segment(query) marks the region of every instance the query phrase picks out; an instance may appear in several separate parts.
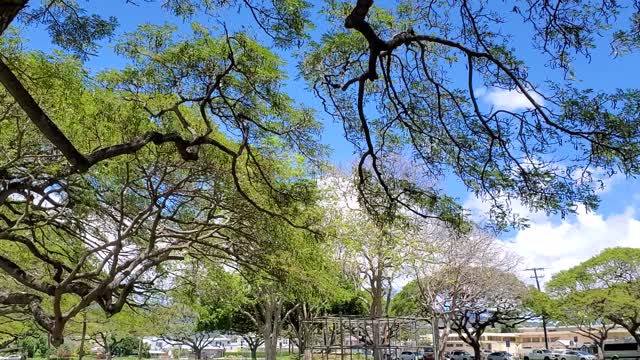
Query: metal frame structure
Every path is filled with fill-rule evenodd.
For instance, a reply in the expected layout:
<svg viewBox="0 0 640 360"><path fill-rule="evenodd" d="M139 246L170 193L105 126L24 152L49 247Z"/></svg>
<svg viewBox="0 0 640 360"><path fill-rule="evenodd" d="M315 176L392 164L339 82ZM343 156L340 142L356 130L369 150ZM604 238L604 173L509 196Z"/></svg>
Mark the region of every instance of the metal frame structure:
<svg viewBox="0 0 640 360"><path fill-rule="evenodd" d="M321 354L322 359L327 359L353 360L354 358L368 360L370 356L372 360L399 359L402 351L421 352L425 346L431 346L433 331L430 321L425 318L403 317L393 317L371 318L348 316L327 316L306 321L307 327L311 331L309 344L307 348L314 354ZM373 354L379 354L377 359Z"/></svg>

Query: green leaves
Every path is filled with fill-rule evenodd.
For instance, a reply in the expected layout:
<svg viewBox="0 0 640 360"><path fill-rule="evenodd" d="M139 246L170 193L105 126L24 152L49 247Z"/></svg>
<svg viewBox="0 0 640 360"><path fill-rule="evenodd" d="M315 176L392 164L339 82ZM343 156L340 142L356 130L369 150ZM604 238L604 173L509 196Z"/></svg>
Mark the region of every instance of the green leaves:
<svg viewBox="0 0 640 360"><path fill-rule="evenodd" d="M81 58L86 58L91 55L95 55L95 53L99 47L99 41L112 36L118 24L118 20L112 16L106 19L97 14L86 15L86 10L82 7L74 0L68 1L47 0L42 2L42 5L33 9L29 9L27 14L23 14L22 19L29 25L35 23L43 23L47 28L53 43L75 54Z"/></svg>
<svg viewBox="0 0 640 360"><path fill-rule="evenodd" d="M635 337L635 329L640 327L640 271L640 249L634 248L610 248L605 250L598 255L570 269L562 271L555 275L547 285L548 292L557 303L558 311L553 315L558 319L572 324L613 323L625 328Z"/></svg>

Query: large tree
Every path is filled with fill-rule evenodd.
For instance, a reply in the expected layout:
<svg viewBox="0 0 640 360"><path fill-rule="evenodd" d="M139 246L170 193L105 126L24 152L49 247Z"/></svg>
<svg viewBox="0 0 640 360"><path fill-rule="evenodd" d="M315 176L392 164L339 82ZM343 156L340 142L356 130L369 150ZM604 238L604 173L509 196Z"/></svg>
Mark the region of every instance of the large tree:
<svg viewBox="0 0 640 360"><path fill-rule="evenodd" d="M240 8L258 30L259 43L245 33L194 26L190 40L178 39L169 26L145 25L123 38L114 49L127 65L124 70L93 74L79 64L100 48L99 40L113 36L119 19L90 13L85 2L8 0L0 5L0 73L1 93L0 240L9 253L0 259L2 273L20 286L0 295L0 305L29 312L59 345L66 322L93 302L110 314L120 311L125 303L149 298L152 280L163 275L162 263L182 257L195 243L209 246L222 255L233 253L222 230L238 233L251 226L243 210L254 209L296 227L308 228L311 223L294 221L290 217L307 208L282 206L295 198L310 199L305 168L314 168L323 149L315 140L319 129L309 110L296 106L281 89L285 76L280 58L267 48L301 45L312 36L308 2L300 0L257 1L159 0L154 3L184 19L200 13L222 21L231 9ZM373 214L396 215L398 206L422 217L436 217L458 224L463 222L463 208L441 191L437 181L451 174L492 204L491 216L499 227L520 223L519 217L509 217L511 199L519 199L528 207L564 214L574 211L579 203L592 210L597 204L595 173L637 175L639 154L638 91L633 89L610 92L578 88L575 82L582 74L570 71L574 54L589 56L598 36L610 34L619 53L638 50L638 5L628 10L620 2L590 0L546 2L523 0L510 9L485 1L426 2L410 0L384 8L373 6L373 0L327 1L322 38L307 43L300 69L328 112L341 123L360 158L355 173L363 207ZM24 54L7 28L15 20L29 26L43 25L65 55ZM509 45L509 33L498 24L523 21L528 27L519 32L558 69L532 68ZM528 104L522 110L488 109L477 102L477 87L499 88L522 94ZM543 85L529 74L554 71L558 78ZM398 158L410 153L410 171L397 171ZM131 11L136 9L131 1L121 0ZM76 299L63 307L63 297Z"/></svg>
<svg viewBox="0 0 640 360"><path fill-rule="evenodd" d="M559 314L572 324L578 326L580 332L593 339L600 348L613 324L626 329L640 344L640 249L634 248L609 248L590 259L572 268L562 271L555 275L547 285L547 290L552 299L571 307L563 311Z"/></svg>
<svg viewBox="0 0 640 360"><path fill-rule="evenodd" d="M197 41L175 41L170 28L147 26L123 39L117 50L132 60L128 69L101 74L101 85L85 81L87 72L77 60L66 56L23 52L18 49L19 38L2 38L2 56L22 77L21 81L66 133L67 145L76 148L77 164L65 151L49 144L47 137L4 88L0 102L2 130L0 137L0 242L4 251L0 257L0 269L12 285L0 290L0 307L31 313L36 322L51 334L54 345L62 344L64 326L90 304L97 303L107 314L116 314L126 305L145 305L169 282L160 281L169 275L165 263L194 253L231 262L260 263L268 239L256 240L245 230L272 221L305 228L309 224L293 223L286 212L300 213L313 198L312 183L306 180L303 157L284 163L283 158L296 158L289 145L304 152L314 136L294 132L316 126L306 111L293 107L289 98L277 90L282 76L277 58L244 34L218 39L196 26ZM217 117L241 128L244 140L237 141L210 121ZM195 135L197 144L187 144L180 133ZM250 96L238 95L247 92L247 86L256 91ZM252 72L259 63L262 73ZM144 148L148 141L158 146ZM149 61L148 53L158 54ZM160 129L172 131L161 135ZM170 89L167 85L182 82ZM178 145L161 145L168 141Z"/></svg>
<svg viewBox="0 0 640 360"><path fill-rule="evenodd" d="M604 93L581 86L576 80L585 75L572 71L572 61L579 56L589 57L599 37L610 36L616 46L622 43L635 50L637 46L639 4L627 9L621 2L592 0L543 2L524 0L505 7L490 1L408 1L374 4L374 0L329 1L324 9L327 25L322 38L312 45L302 66L304 75L329 114L344 127L345 137L356 147L359 158L356 170L358 187L368 209L379 212L379 202L366 196L373 188L389 200L386 205L391 208L401 205L418 216L437 217L454 222L462 220L462 208L442 190L436 179L450 179L454 174L469 190L491 203L491 219L500 227L521 223L519 217L510 216L511 200L518 199L528 207L564 215L575 211L577 204L584 204L588 210L597 207L595 174L621 172L630 176L638 172L639 141L638 90L632 89ZM506 91L523 96L526 106L516 109L486 107L479 100L479 88ZM539 50L549 61L548 66L522 58L511 42L517 37L518 47ZM397 172L397 157L410 154L412 173ZM543 80L541 74L556 74Z"/></svg>

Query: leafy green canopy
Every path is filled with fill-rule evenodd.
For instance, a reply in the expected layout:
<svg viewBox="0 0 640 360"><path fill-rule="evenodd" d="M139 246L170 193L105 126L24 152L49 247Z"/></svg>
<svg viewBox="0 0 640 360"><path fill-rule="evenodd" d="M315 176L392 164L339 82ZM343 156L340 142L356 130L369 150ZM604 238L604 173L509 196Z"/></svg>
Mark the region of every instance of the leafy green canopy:
<svg viewBox="0 0 640 360"><path fill-rule="evenodd" d="M93 82L77 59L58 53L48 56L38 52L22 52L19 37L3 37L3 59L11 63L27 90L74 146L91 167L81 170L69 165L66 159L6 92L1 98L0 167L0 240L2 247L0 268L8 284L0 294L0 304L8 310L31 314L39 325L52 334L54 344L61 344L67 323L93 302L109 315L128 307L155 301L177 268L165 263L193 254L256 268L265 265L265 271L286 272L282 264L268 268L268 257L285 242L257 235L267 227L311 227L317 222L314 204L316 192L305 166L323 153L321 147L314 145L317 126L309 111L295 107L279 89L283 76L278 58L244 34L217 39L196 26L197 40L174 40L169 28L148 26L126 37L117 49L131 58L133 64L122 71L105 72ZM294 214L305 213L298 223L291 220ZM143 147L150 141L158 146Z"/></svg>
<svg viewBox="0 0 640 360"><path fill-rule="evenodd" d="M547 290L552 298L560 303L566 303L566 307L559 307L555 314L561 320L590 324L595 323L613 323L627 329L632 336L639 340L637 331L640 327L640 249L634 248L610 248L605 250L598 255L568 270L562 271L555 275L547 285Z"/></svg>

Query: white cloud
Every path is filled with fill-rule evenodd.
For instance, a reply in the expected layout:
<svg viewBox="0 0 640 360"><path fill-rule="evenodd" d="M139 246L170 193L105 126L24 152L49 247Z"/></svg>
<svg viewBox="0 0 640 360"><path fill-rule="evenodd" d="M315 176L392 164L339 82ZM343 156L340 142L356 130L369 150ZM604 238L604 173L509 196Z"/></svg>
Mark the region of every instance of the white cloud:
<svg viewBox="0 0 640 360"><path fill-rule="evenodd" d="M476 96L484 102L492 106L494 110L500 110L513 111L533 108L533 105L521 91L517 90L510 90L492 87L488 89L484 88L475 90ZM544 105L544 99L538 94L532 91L528 92L538 105Z"/></svg>
<svg viewBox="0 0 640 360"><path fill-rule="evenodd" d="M504 239L506 248L520 256L522 260L520 266L522 270L533 267L546 268L544 282L548 281L553 274L576 265L599 253L606 248L619 246L628 247L640 247L640 216L632 207L628 207L621 213L606 215L585 211L584 207L579 207L577 214L560 221L554 221L544 213L540 212L535 213L530 211L518 201L513 201L512 205L513 211L529 219L530 227L519 231ZM488 203L471 195L463 205L472 212L475 221L485 220L489 207ZM523 272L521 275L530 275Z"/></svg>
<svg viewBox="0 0 640 360"><path fill-rule="evenodd" d="M549 218L532 222L530 227L520 231L514 236L507 240L507 247L518 254L523 258L522 268L534 267L542 267L546 269L547 276L546 281L553 274L559 271L576 265L599 253L606 248L619 246L634 247L640 247L640 219L636 218L636 214L632 208L627 208L623 213L605 216L593 212L588 213L581 207L576 216L554 224Z"/></svg>

